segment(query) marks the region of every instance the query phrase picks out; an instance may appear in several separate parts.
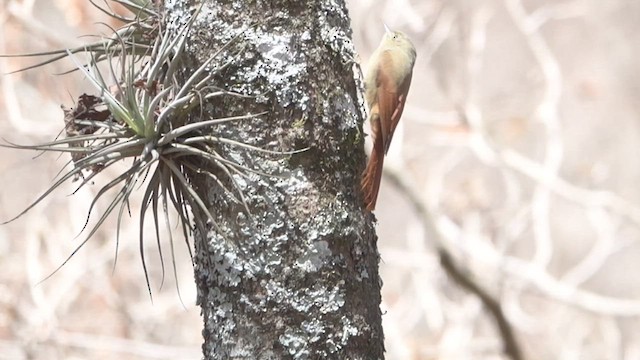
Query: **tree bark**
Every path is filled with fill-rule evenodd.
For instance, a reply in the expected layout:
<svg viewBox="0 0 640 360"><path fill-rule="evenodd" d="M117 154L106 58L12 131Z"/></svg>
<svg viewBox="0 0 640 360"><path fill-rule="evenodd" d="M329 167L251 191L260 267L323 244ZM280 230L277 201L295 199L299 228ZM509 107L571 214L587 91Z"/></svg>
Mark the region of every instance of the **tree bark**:
<svg viewBox="0 0 640 360"><path fill-rule="evenodd" d="M212 87L240 94L217 97L193 114L195 121L239 115L267 113L257 118L220 124L211 134L269 150L286 151L305 148L309 150L290 155L270 154L232 145L217 145L214 150L223 157L255 171L247 171L247 177L236 173L231 180L221 169L209 169L228 189L240 188L249 212L216 182L197 173L190 174L202 199L207 199L215 221L208 234L196 233L194 261L198 298L204 321L204 358L212 359L382 359L384 350L381 324L379 262L372 215L364 209L359 184L365 161L362 123L365 117L361 92L361 78L351 37L350 22L344 1L328 0L275 0L269 1L207 0L189 34L188 49L194 69L222 49L212 64ZM167 24L178 23L195 7L188 1L166 0Z"/></svg>

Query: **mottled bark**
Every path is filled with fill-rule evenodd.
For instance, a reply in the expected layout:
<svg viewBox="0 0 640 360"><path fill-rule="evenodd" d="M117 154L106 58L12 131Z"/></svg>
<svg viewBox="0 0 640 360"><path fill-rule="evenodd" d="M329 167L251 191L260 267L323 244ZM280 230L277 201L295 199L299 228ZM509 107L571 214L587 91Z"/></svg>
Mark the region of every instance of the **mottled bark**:
<svg viewBox="0 0 640 360"><path fill-rule="evenodd" d="M250 215L212 180L193 174L202 197L208 200L217 223L208 234L197 234L195 241L195 274L204 322L204 356L208 359L383 359L383 337L381 324L379 262L372 216L364 209L359 184L365 162L362 127L364 117L359 75L345 1L319 0L307 1L289 0L257 1L226 0L206 2L190 34L188 50L195 68L231 41L212 65L212 71L220 70L210 85L247 96L230 95L216 98L198 116L210 118L268 112L259 118L223 124L214 129L214 134L270 150L285 151L308 148L305 152L291 155L273 155L229 145L214 148L220 155L262 173L252 173L247 177L234 175L235 185L220 169L211 169L228 188L240 187L250 211ZM196 4L176 0L167 2L168 20L179 19Z"/></svg>

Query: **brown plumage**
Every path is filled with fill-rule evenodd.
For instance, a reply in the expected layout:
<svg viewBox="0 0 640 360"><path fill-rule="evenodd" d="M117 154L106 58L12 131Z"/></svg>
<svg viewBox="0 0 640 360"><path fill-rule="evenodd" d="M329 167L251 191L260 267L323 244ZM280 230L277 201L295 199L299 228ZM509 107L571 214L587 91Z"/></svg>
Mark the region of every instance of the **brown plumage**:
<svg viewBox="0 0 640 360"><path fill-rule="evenodd" d="M380 44L369 61L365 82L366 100L369 107L369 120L374 144L370 158L361 181L366 209L373 212L377 200L381 179L384 157L388 150L395 130L401 117L412 77L412 72L416 57L415 47L404 33L397 31L390 32L388 28Z"/></svg>

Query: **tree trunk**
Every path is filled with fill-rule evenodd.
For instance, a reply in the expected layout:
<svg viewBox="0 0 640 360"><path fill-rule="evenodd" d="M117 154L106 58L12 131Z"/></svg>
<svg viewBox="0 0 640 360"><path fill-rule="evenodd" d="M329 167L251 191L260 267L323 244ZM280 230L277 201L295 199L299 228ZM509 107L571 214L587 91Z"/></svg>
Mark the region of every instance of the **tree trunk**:
<svg viewBox="0 0 640 360"><path fill-rule="evenodd" d="M195 120L267 112L260 117L221 124L212 130L214 135L265 149L281 152L309 148L296 154L271 154L230 144L217 146L215 150L220 156L247 167L246 176L235 173L231 178L220 169L206 169L217 176L219 183L196 173L191 174L201 198L208 200L216 224L209 224L209 234L196 234L194 259L198 298L204 321L204 358L209 359L382 359L384 350L381 324L379 262L372 215L364 210L359 184L365 161L362 127L364 117L360 75L351 38L350 22L344 1L318 0L275 0L269 1L207 0L189 34L188 49L194 69L222 49L210 67L214 75L210 86L236 93L215 98L193 114ZM168 24L183 23L186 14L194 10L189 1L167 0ZM229 193L239 188L245 201L232 201Z"/></svg>

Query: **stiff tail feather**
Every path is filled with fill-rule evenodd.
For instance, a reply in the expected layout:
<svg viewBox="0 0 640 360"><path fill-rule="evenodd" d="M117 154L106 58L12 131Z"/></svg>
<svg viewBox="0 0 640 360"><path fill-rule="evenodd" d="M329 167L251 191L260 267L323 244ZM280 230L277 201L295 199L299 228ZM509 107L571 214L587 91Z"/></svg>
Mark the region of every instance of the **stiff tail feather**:
<svg viewBox="0 0 640 360"><path fill-rule="evenodd" d="M381 181L384 156L384 146L382 137L377 135L374 128L373 134L374 138L374 144L371 155L361 180L361 185L364 196L364 202L367 210L372 211L374 210L376 204Z"/></svg>

